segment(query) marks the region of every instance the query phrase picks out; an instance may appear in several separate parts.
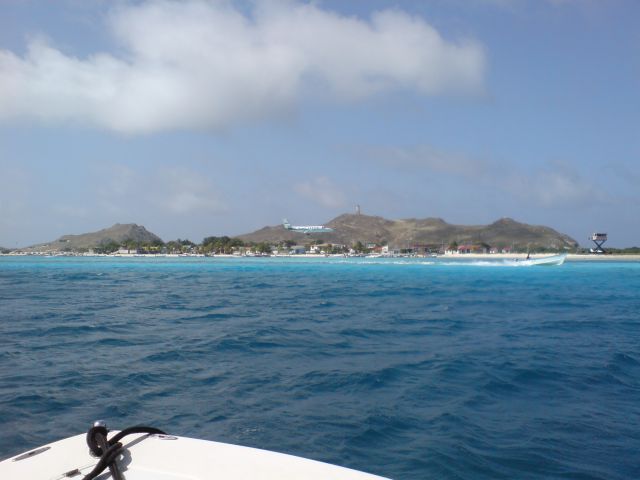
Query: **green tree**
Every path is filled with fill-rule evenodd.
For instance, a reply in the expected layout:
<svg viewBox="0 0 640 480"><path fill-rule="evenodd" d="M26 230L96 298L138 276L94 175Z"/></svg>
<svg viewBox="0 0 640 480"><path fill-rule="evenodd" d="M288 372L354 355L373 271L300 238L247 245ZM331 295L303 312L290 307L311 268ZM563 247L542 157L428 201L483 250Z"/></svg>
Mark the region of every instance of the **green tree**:
<svg viewBox="0 0 640 480"><path fill-rule="evenodd" d="M182 244L178 241L170 241L166 243L167 252L172 253L180 253L182 250Z"/></svg>
<svg viewBox="0 0 640 480"><path fill-rule="evenodd" d="M204 238L201 247L202 245L202 250L206 252L211 252L219 254L223 253L227 254L232 253L234 248L244 246L244 242L239 239L235 238L231 238L227 236L218 237L214 236Z"/></svg>
<svg viewBox="0 0 640 480"><path fill-rule="evenodd" d="M138 242L132 239L126 239L123 243L124 247L130 252L136 252L139 250L140 246L140 242Z"/></svg>
<svg viewBox="0 0 640 480"><path fill-rule="evenodd" d="M97 253L104 254L109 254L115 252L120 248L120 244L112 240L108 240L95 247L94 251Z"/></svg>
<svg viewBox="0 0 640 480"><path fill-rule="evenodd" d="M269 255L272 251L271 246L266 242L261 242L256 245L256 251L260 253L269 253Z"/></svg>

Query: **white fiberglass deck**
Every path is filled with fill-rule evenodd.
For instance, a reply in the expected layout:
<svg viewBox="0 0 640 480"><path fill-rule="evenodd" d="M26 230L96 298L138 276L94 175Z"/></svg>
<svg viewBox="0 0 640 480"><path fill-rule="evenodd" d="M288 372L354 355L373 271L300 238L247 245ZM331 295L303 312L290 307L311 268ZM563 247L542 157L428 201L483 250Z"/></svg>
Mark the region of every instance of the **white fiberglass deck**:
<svg viewBox="0 0 640 480"><path fill-rule="evenodd" d="M381 480L381 477L337 466L280 453L228 444L176 436L135 434L127 437L124 441L125 453L117 460L125 480L294 480ZM28 455L23 454L0 462L0 478L8 480L42 480L81 479L98 463L98 458L91 456L85 440L86 434L81 434L30 451L39 453ZM112 478L107 470L96 478L103 480Z"/></svg>

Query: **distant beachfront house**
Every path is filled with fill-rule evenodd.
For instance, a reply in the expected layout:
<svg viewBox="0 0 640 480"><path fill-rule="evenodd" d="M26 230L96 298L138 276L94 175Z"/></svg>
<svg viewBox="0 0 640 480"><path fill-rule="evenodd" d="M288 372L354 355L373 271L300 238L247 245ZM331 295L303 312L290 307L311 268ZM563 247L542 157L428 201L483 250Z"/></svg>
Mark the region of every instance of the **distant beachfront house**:
<svg viewBox="0 0 640 480"><path fill-rule="evenodd" d="M306 252L305 246L301 245L295 245L297 246L292 246L289 251L290 254L294 255L298 255L305 254Z"/></svg>
<svg viewBox="0 0 640 480"><path fill-rule="evenodd" d="M130 249L126 247L120 247L117 251L116 253L120 255L127 254L135 254L137 253L137 249Z"/></svg>
<svg viewBox="0 0 640 480"><path fill-rule="evenodd" d="M457 253L460 254L480 254L487 253L487 248L483 246L479 245L467 244L469 245L459 245L457 249Z"/></svg>
<svg viewBox="0 0 640 480"><path fill-rule="evenodd" d="M349 249L348 248L346 245L342 244L331 244L331 250L335 252L336 251L343 252Z"/></svg>
<svg viewBox="0 0 640 480"><path fill-rule="evenodd" d="M344 245L327 243L321 244L311 245L308 253L315 254L329 254L337 250L342 251L345 247Z"/></svg>
<svg viewBox="0 0 640 480"><path fill-rule="evenodd" d="M320 245L311 245L310 248L309 253L314 254L318 254L323 253L322 246Z"/></svg>
<svg viewBox="0 0 640 480"><path fill-rule="evenodd" d="M412 252L417 255L429 255L432 253L437 253L441 251L441 245L435 244L414 244L412 247Z"/></svg>
<svg viewBox="0 0 640 480"><path fill-rule="evenodd" d="M400 255L401 251L400 248L396 247L391 247L388 245L384 245L386 246L381 247L380 252L383 255Z"/></svg>

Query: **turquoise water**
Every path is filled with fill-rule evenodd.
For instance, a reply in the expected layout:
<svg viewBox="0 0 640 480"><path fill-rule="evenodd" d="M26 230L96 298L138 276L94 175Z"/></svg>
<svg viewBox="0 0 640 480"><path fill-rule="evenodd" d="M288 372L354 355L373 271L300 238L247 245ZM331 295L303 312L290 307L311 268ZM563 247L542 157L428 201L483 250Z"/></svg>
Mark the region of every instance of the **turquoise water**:
<svg viewBox="0 0 640 480"><path fill-rule="evenodd" d="M4 458L40 444L85 431L94 418L106 419L113 429L143 423L177 434L259 447L335 463L399 479L477 479L514 478L631 479L640 475L640 263L567 263L560 267L515 267L507 263L356 259L239 259L33 258L0 257L0 457Z"/></svg>

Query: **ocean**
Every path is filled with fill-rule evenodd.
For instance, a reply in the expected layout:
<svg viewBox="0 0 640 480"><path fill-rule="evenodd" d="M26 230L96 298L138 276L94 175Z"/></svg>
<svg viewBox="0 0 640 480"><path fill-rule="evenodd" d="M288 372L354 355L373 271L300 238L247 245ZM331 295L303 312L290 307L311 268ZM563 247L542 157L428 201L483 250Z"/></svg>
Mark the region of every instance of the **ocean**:
<svg viewBox="0 0 640 480"><path fill-rule="evenodd" d="M501 261L450 262L439 259L158 258L0 257L0 458L5 458L36 446L85 431L95 419L104 419L114 430L145 423L175 434L275 450L399 479L640 479L640 262L569 262L559 267L521 267Z"/></svg>

